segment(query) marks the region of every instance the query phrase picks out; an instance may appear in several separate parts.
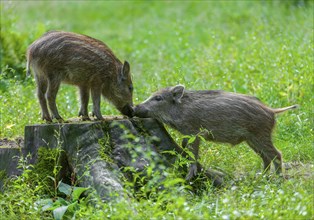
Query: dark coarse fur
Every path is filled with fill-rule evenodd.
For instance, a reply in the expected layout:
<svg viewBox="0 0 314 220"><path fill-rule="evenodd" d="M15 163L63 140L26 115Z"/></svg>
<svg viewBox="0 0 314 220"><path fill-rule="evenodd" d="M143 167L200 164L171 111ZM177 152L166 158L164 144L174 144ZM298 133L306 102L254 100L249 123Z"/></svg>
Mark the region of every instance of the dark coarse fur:
<svg viewBox="0 0 314 220"><path fill-rule="evenodd" d="M198 136L201 136L210 141L228 143L235 145L240 143L246 141L255 152L262 157L265 170L269 169L270 164L273 160L277 172L281 171L282 161L280 152L273 146L271 135L275 124L275 114L297 107L293 106L279 109L272 109L264 105L260 100L255 97L239 94L216 90L200 91L191 91L185 90L183 86L179 85L177 86L163 89L155 93L147 100L141 104L135 107L135 116L142 117L150 117L155 118L171 126L185 135L196 135L197 137L191 147L196 159L198 156L198 147L200 140ZM196 173L195 167L190 170L187 179L192 178ZM184 146L188 140L184 140Z"/></svg>
<svg viewBox="0 0 314 220"><path fill-rule="evenodd" d="M87 106L90 92L93 100L93 113L98 119L102 119L100 108L100 97L102 95L115 105L123 114L132 115L132 91L133 87L130 72L130 68L128 62L122 64L109 48L102 42L96 39L83 35L68 32L58 31L49 31L30 45L27 52L27 65L28 73L32 69L34 73L38 88L38 96L42 111L42 118L50 122L52 118L62 120L58 112L55 101L60 84L62 82L78 86L80 91L81 105L79 116L83 116L83 119L89 119ZM52 116L48 112L47 104L47 100Z"/></svg>

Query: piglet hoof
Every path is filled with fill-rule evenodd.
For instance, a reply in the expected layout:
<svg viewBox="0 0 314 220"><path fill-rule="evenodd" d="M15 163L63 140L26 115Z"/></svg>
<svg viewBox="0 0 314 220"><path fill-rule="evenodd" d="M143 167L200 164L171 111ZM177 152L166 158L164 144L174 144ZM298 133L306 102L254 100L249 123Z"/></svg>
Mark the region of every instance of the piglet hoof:
<svg viewBox="0 0 314 220"><path fill-rule="evenodd" d="M44 120L46 121L42 123L51 124L54 122L51 120Z"/></svg>
<svg viewBox="0 0 314 220"><path fill-rule="evenodd" d="M105 118L101 117L94 117L94 121L105 121Z"/></svg>
<svg viewBox="0 0 314 220"><path fill-rule="evenodd" d="M94 110L92 113L92 117L93 117L97 118L94 120L100 121L104 121L105 120L100 113L98 113L96 114Z"/></svg>
<svg viewBox="0 0 314 220"><path fill-rule="evenodd" d="M42 116L42 120L46 121L46 123L52 123L52 120L50 116Z"/></svg>
<svg viewBox="0 0 314 220"><path fill-rule="evenodd" d="M78 117L80 117L82 121L90 121L91 120L88 115L89 114L85 114L81 113L81 112L80 110Z"/></svg>
<svg viewBox="0 0 314 220"><path fill-rule="evenodd" d="M189 168L189 171L185 179L187 181L191 180L192 178L196 176L198 172L197 171L197 164L195 163L193 164L191 164Z"/></svg>
<svg viewBox="0 0 314 220"><path fill-rule="evenodd" d="M82 121L90 121L92 120L88 117L90 116L82 116L81 119L82 117Z"/></svg>
<svg viewBox="0 0 314 220"><path fill-rule="evenodd" d="M62 118L56 118L58 124L59 123L67 123L67 121L66 121Z"/></svg>

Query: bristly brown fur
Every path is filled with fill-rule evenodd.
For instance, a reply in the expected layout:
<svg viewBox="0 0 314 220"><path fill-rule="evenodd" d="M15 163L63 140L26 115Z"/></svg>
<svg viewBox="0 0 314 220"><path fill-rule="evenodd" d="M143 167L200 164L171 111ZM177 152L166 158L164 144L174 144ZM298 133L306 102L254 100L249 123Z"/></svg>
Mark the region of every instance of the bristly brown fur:
<svg viewBox="0 0 314 220"><path fill-rule="evenodd" d="M135 107L134 112L137 117L150 117L155 118L164 123L168 124L183 134L188 135L196 135L195 141L190 145L191 149L197 160L198 156L198 146L200 142L199 135L210 141L228 143L236 145L244 141L263 159L265 171L269 169L271 162L273 162L278 173L280 173L282 168L282 163L281 154L273 145L271 136L275 123L275 114L291 109L296 108L296 105L284 108L277 109L273 109L266 106L256 97L240 94L216 90L198 91L192 91L186 90L183 86L179 85L161 90L152 95L148 100ZM191 166L187 179L192 178L197 172L195 164ZM183 146L188 142L185 139Z"/></svg>
<svg viewBox="0 0 314 220"><path fill-rule="evenodd" d="M58 112L55 101L58 90L61 82L75 85L79 87L81 100L81 108L79 114L84 119L89 119L87 107L90 93L93 101L93 114L99 119L103 119L100 110L100 98L101 94L110 101L124 114L131 114L132 96L132 92L130 88L133 88L129 65L126 61L123 65L107 45L101 41L88 36L74 33L59 31L49 31L29 46L27 53L27 71L29 74L30 68L33 70L38 87L38 96L42 110L42 118L51 122L51 117L48 111L47 101L53 118L62 120Z"/></svg>

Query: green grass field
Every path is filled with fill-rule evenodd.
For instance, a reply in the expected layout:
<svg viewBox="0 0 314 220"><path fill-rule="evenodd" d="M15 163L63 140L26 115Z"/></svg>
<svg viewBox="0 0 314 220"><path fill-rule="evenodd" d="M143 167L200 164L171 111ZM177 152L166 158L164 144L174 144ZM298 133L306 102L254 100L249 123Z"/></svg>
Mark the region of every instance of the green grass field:
<svg viewBox="0 0 314 220"><path fill-rule="evenodd" d="M225 144L201 143L200 162L207 167L219 168L229 175L226 185L223 189L215 189L208 183L206 188L201 193L195 194L178 186L147 199L132 199L128 202L112 203L103 203L98 199L95 205L89 205L86 201L81 203L75 213L76 219L275 219L314 219L314 209L313 175L314 169L313 124L314 59L313 55L314 3L310 1L220 1L47 1L1 1L1 42L0 109L0 139L7 138L13 139L24 135L24 125L42 123L38 101L35 94L36 86L33 78L25 78L25 54L27 46L48 30L62 30L82 33L104 41L115 53L120 60L127 60L131 65L134 87L134 103L138 104L159 88L180 84L184 84L187 89L220 89L258 96L265 104L275 108L299 104L299 109L279 115L273 139L275 145L282 153L284 161L292 168L285 172L290 177L285 181L275 177L268 179L254 174L262 170L262 161L245 143L233 148ZM5 195L0 193L0 219L27 219L54 218L51 211L42 212L35 201L48 197L23 178L12 182ZM76 88L64 84L58 94L57 103L60 113L65 119L77 116L79 109ZM120 113L111 105L102 99L102 113L106 115L116 115ZM171 128L166 128L179 144L183 137Z"/></svg>

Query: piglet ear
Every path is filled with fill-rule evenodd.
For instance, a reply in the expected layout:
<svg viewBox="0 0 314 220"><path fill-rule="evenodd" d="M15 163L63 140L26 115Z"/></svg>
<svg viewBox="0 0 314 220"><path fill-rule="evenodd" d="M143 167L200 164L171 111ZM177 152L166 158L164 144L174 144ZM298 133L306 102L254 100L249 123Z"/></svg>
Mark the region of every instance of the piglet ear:
<svg viewBox="0 0 314 220"><path fill-rule="evenodd" d="M122 81L127 79L130 73L130 66L128 62L126 61L125 61L122 68L121 73L119 75L119 81Z"/></svg>
<svg viewBox="0 0 314 220"><path fill-rule="evenodd" d="M175 86L171 88L171 92L173 97L174 102L177 103L181 103L181 99L184 94L185 87L182 85L179 85Z"/></svg>

